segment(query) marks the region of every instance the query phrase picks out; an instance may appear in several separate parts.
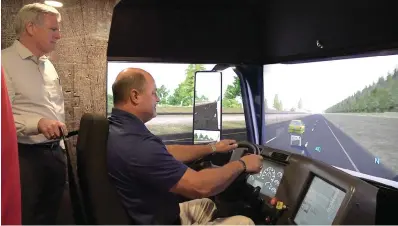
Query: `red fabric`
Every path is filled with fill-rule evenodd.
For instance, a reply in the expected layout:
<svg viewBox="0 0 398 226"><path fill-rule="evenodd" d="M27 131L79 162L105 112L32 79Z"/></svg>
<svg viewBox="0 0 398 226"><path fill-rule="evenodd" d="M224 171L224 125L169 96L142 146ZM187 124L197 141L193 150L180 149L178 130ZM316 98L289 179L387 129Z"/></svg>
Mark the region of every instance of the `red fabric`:
<svg viewBox="0 0 398 226"><path fill-rule="evenodd" d="M2 213L1 220L2 225L21 225L21 196L20 177L18 153L18 149L16 131L11 105L4 77L4 72L2 67L1 72L1 201Z"/></svg>

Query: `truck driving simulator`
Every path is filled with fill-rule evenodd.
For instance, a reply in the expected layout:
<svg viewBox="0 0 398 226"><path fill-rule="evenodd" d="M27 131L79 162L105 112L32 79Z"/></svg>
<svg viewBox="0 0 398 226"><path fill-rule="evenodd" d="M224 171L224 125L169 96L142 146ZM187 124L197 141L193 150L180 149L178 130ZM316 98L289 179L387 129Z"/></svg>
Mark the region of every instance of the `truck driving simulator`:
<svg viewBox="0 0 398 226"><path fill-rule="evenodd" d="M148 124L149 129L169 143L204 143L226 138L237 139L240 147L228 154L214 154L189 165L197 170L223 165L248 153L261 154L264 158L262 171L255 175L243 174L226 190L212 198L219 209L218 216L244 215L250 217L257 224L356 224L398 224L395 210L398 199L398 154L394 137L398 134L398 50L398 27L395 23L397 3L371 1L351 2L329 2L241 1L195 1L191 2L169 1L161 2L149 0L141 1L122 0L115 6L108 44L108 96L112 94L109 86L121 69L131 66L139 66L153 74L158 87L166 87L165 100L158 108L158 117ZM79 178L82 185L83 204L75 209L82 208L88 224L123 224L130 223L110 185L103 181L107 176L101 152L106 141L104 133L96 140L88 131L98 134L106 130L106 120L87 115L82 117L77 148ZM198 81L204 77L207 85L201 86ZM375 151L369 143L380 145ZM291 135L299 136L292 144ZM376 16L374 11L384 11ZM113 105L108 102L108 111Z"/></svg>

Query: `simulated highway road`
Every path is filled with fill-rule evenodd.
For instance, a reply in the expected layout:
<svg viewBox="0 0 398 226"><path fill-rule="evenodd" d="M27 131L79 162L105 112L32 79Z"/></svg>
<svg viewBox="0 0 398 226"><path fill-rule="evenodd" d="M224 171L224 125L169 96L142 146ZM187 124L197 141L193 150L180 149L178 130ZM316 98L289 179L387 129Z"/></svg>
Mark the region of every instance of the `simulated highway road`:
<svg viewBox="0 0 398 226"><path fill-rule="evenodd" d="M322 115L311 115L301 119L306 126L306 131L302 137L302 148L294 148L290 146L290 135L287 130L288 129L289 121L270 125L267 128L266 141L267 139L267 145L273 148L278 148L306 155L313 158L327 163L331 165L367 174L385 178L392 179L397 176L393 172L385 167L382 162L377 162L377 156L373 156L367 151L362 148L359 144L336 127Z"/></svg>
<svg viewBox="0 0 398 226"><path fill-rule="evenodd" d="M306 127L306 131L302 136L302 143L301 147L294 147L290 146L291 137L288 131L288 126L291 120L267 125L266 136L267 146L274 148L286 150L299 154L302 154L338 167L347 169L375 176L398 181L397 175L387 168L383 163L379 161L377 156L373 156L370 152L367 151L355 141L335 126L322 115L311 115L301 118ZM243 129L232 130L224 131L224 138L230 138L238 140L247 140L246 135ZM178 137L173 136L173 140L178 143L191 142L190 138L191 134L182 134ZM167 139L172 137L163 137L167 144Z"/></svg>

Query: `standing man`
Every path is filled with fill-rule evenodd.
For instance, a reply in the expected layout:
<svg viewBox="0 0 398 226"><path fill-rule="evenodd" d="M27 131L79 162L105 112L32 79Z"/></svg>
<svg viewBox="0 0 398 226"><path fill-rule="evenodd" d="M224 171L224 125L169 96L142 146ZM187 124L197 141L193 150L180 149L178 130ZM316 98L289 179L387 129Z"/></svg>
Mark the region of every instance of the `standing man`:
<svg viewBox="0 0 398 226"><path fill-rule="evenodd" d="M63 149L64 144L57 140L60 136L60 129L66 134L63 92L60 83L59 77L53 65L45 55L54 50L56 44L60 37L59 23L61 19L59 12L54 8L40 3L27 4L17 13L15 27L17 39L9 48L2 50L2 64L4 68L6 81L16 127L19 153L21 186L22 210L22 224L55 224L58 211L64 190L66 175L66 163Z"/></svg>

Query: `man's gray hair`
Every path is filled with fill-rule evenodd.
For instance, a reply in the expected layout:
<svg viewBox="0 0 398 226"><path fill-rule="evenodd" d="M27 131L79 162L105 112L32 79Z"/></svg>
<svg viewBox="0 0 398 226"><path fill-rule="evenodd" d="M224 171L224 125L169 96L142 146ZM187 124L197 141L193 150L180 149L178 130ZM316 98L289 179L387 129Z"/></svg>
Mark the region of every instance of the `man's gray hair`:
<svg viewBox="0 0 398 226"><path fill-rule="evenodd" d="M45 4L39 3L35 3L31 4L28 4L22 7L19 11L15 19L15 31L18 39L24 30L26 23L33 22L31 23L41 24L43 20L42 20L44 15L47 14L52 14L57 16L57 19L59 23L61 20L61 16L59 12L53 7Z"/></svg>

